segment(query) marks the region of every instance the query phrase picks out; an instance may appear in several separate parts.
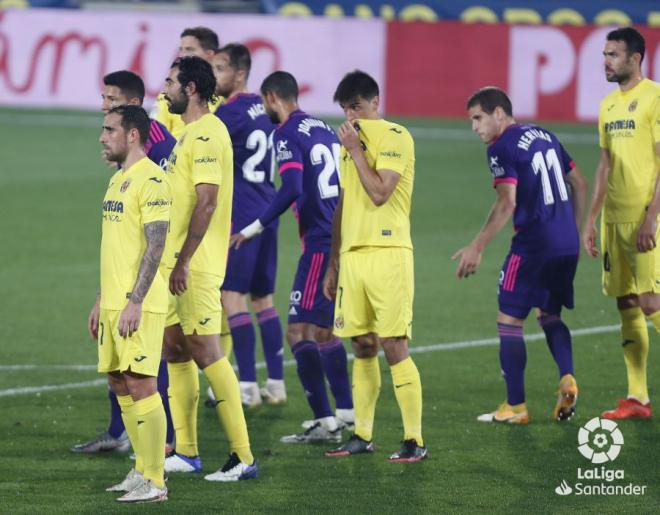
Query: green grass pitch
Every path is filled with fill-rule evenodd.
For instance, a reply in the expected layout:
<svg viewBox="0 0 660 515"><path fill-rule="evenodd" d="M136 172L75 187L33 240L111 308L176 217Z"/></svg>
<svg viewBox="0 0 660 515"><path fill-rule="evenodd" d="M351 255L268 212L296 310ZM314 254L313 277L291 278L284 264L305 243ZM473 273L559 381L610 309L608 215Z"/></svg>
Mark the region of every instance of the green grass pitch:
<svg viewBox="0 0 660 515"><path fill-rule="evenodd" d="M617 460L606 467L625 470L625 478L615 484L648 484L645 496L558 496L554 489L564 480L574 485L578 468L593 468L577 451L578 428L626 393L623 359L616 329L574 338L575 371L581 388L577 415L563 426L550 420L558 380L555 366L543 340L528 341L527 397L532 423L525 427L506 427L478 423L475 416L493 409L505 398L496 345L450 348L414 355L424 388L424 435L431 455L425 462L409 465L389 464L385 457L399 446L402 430L387 365L381 360L383 384L375 420L375 455L333 460L322 456L323 446L279 444L279 436L297 431L309 412L293 366L285 369L290 400L286 407L265 407L246 413L251 440L261 471L260 479L236 484L211 484L199 477L170 476L170 501L160 506L120 507L104 488L124 476L131 464L125 454L77 456L67 450L73 443L92 437L106 426L108 415L106 388L102 385L21 394L8 392L12 389L93 381L101 378L93 369L71 370L57 365L95 365L97 349L86 334L86 319L97 289L100 206L110 172L100 161L100 115L87 113L0 109L2 160L0 172L0 283L2 290L0 365L0 513L201 513L535 513L655 513L660 502L658 475L660 427L656 420L620 423L625 443ZM413 346L495 338L497 276L512 233L508 227L486 251L479 274L459 283L450 256L479 230L494 198L482 142L469 133L468 121L402 120L416 131L416 175L412 217L416 281ZM618 323L614 302L600 293L599 261L582 257L576 281L576 309L564 317L572 329L608 326ZM291 213L285 214L281 227L280 260L276 304L285 320L288 295L300 249ZM564 136L564 144L590 179L598 156L594 126L547 125ZM227 445L213 410L199 407L200 446L205 470L213 471L225 461ZM660 390L657 353L658 337L652 330L649 378L652 395ZM540 332L532 317L525 328L528 335ZM6 365L36 365L28 369L12 369Z"/></svg>

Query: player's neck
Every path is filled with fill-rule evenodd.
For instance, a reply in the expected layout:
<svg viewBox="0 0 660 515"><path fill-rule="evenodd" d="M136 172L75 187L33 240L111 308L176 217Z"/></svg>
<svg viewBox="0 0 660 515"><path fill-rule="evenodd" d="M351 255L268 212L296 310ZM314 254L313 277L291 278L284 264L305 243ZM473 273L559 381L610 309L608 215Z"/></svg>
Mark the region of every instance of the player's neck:
<svg viewBox="0 0 660 515"><path fill-rule="evenodd" d="M297 103L287 103L289 104L282 105L278 113L280 119L282 124L285 123L293 112L300 110L300 109Z"/></svg>
<svg viewBox="0 0 660 515"><path fill-rule="evenodd" d="M227 100L232 99L238 96L239 95L248 93L248 90L246 85L242 85L244 86L237 88L231 92L229 96L228 95Z"/></svg>
<svg viewBox="0 0 660 515"><path fill-rule="evenodd" d="M129 168L146 156L145 152L144 152L143 148L139 147L134 149L129 150L126 158L123 163L120 163L121 169L124 171L128 170Z"/></svg>
<svg viewBox="0 0 660 515"><path fill-rule="evenodd" d="M640 73L632 74L626 82L620 82L619 87L622 92L626 92L632 89L640 83L644 78Z"/></svg>
<svg viewBox="0 0 660 515"><path fill-rule="evenodd" d="M181 115L184 122L187 125L196 121L203 116L209 112L208 104L204 103L200 103L197 99L191 99L189 103L185 112Z"/></svg>

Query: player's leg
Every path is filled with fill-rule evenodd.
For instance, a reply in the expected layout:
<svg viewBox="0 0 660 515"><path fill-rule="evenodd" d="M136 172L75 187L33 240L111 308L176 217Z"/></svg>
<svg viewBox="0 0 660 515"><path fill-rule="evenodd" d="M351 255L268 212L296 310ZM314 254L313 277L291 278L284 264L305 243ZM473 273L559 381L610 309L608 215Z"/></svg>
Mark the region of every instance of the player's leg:
<svg viewBox="0 0 660 515"><path fill-rule="evenodd" d="M246 407L256 407L262 404L257 383L256 362L255 354L256 338L255 330L246 300L246 295L250 290L252 279L255 272L261 235L241 245L239 249L229 248L226 273L222 286L222 304L228 320L233 342L233 346L240 382L242 401Z"/></svg>
<svg viewBox="0 0 660 515"><path fill-rule="evenodd" d="M245 407L252 408L262 405L258 387L256 372L255 347L256 337L251 315L247 306L245 293L224 289L222 293L222 301L223 307L226 311L234 345L234 352L238 369L242 402Z"/></svg>
<svg viewBox="0 0 660 515"><path fill-rule="evenodd" d="M543 299L538 305L537 320L545 334L548 347L557 365L559 376L559 384L556 403L553 412L553 418L558 421L565 421L570 419L574 413L578 394L578 386L574 375L571 333L561 318L562 306L572 309L574 305L573 294L573 283L579 255L549 257L542 266L540 276L539 293L538 298Z"/></svg>
<svg viewBox="0 0 660 515"><path fill-rule="evenodd" d="M110 421L108 429L91 440L78 444L74 445L70 450L77 453L92 453L110 451L120 451L125 452L130 450L131 444L125 429L121 409L115 392L112 387L111 379L109 379L108 392L111 412L110 417ZM105 327L108 327L108 320L100 320L104 324L99 327L99 347L99 371L105 372L112 369L107 367L118 366L117 357L113 346L102 342L103 337L112 343L112 336L109 328L106 333Z"/></svg>
<svg viewBox="0 0 660 515"><path fill-rule="evenodd" d="M296 321L304 318L301 313L290 317L290 322L287 329L287 340L296 361L298 375L310 408L314 416L314 423L302 433L283 436L280 441L284 443L306 443L322 441L339 441L341 437L341 430L338 426L330 406L318 346L315 338L317 334L318 327L312 323Z"/></svg>
<svg viewBox="0 0 660 515"><path fill-rule="evenodd" d="M603 244L603 289L606 294L617 298L617 305L621 321L621 339L627 375L628 391L627 397L617 401L617 407L602 413L602 417L615 419L628 418L646 418L651 416L646 376L649 347L649 337L646 322L637 293L641 291L655 291L655 259L651 254L638 252L636 248L637 224L605 224L604 231L605 236Z"/></svg>
<svg viewBox="0 0 660 515"><path fill-rule="evenodd" d="M157 388L157 378L160 365L166 315L143 312L138 330L130 336L123 339L120 351L120 369L123 375L123 380L130 399L126 406L131 416L125 423L130 436L133 440L136 457L136 470L142 474L143 480L117 501L124 502L144 502L161 501L167 499L167 491L164 480L164 450L166 435L166 418L162 400Z"/></svg>
<svg viewBox="0 0 660 515"><path fill-rule="evenodd" d="M190 353L180 323L165 327L163 353L168 363L169 386L168 393L171 413L175 434L175 452L166 457L165 466L165 472L200 472L202 468L198 447L197 432L197 418L199 394L199 381L198 368ZM178 317L169 313L167 322L178 321ZM176 306L176 299L171 297L170 311Z"/></svg>
<svg viewBox="0 0 660 515"><path fill-rule="evenodd" d="M286 391L284 383L283 356L283 334L278 312L273 303L272 295L275 290L277 263L277 225L267 227L260 236L259 248L251 282L250 289L252 296L252 307L259 325L264 355L267 367L268 377L265 388L261 390L262 395L270 404L280 404L286 401Z"/></svg>
<svg viewBox="0 0 660 515"><path fill-rule="evenodd" d="M273 299L271 294L262 295L253 293L251 297L251 303L259 325L268 377L264 387L260 389L261 396L268 404L277 405L285 403L287 399L284 379L283 356L283 337L279 314L273 303Z"/></svg>
<svg viewBox="0 0 660 515"><path fill-rule="evenodd" d="M365 261L364 252L348 252L341 255L336 299L335 300L333 333L339 337L351 337L354 359L352 371L352 395L354 407L354 434L342 445L326 452L326 456L334 457L373 452L374 448L372 440L375 408L380 393L381 377L378 359L379 341L372 332L374 315L365 290L364 276L370 263Z"/></svg>
<svg viewBox="0 0 660 515"><path fill-rule="evenodd" d="M172 422L168 391L169 387L169 378L167 361L162 354L159 368L157 382L157 388L161 398L165 412L166 420L166 438L165 453L166 455L173 451L174 437L174 427Z"/></svg>
<svg viewBox="0 0 660 515"><path fill-rule="evenodd" d="M205 479L215 481L233 481L252 478L257 476L257 466L251 452L248 433L240 397L240 390L236 374L220 346L220 339L222 310L217 294L223 279L212 275L191 271L188 280L188 290L178 298L178 312L188 348L194 360L205 375L213 391L216 402L216 412L230 444L230 457L227 463L216 473L205 476Z"/></svg>
<svg viewBox="0 0 660 515"><path fill-rule="evenodd" d="M335 414L338 422L350 429L354 428L354 410L350 379L348 371L347 357L347 353L341 338L334 336L331 331L325 330L319 330L316 336L316 340L318 343L322 366L326 377L335 400Z"/></svg>

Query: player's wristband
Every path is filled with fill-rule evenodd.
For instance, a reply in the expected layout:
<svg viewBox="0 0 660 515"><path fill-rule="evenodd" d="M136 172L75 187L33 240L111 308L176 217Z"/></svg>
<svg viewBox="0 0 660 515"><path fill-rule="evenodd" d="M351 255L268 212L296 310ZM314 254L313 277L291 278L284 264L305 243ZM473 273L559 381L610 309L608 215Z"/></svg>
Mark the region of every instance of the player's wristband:
<svg viewBox="0 0 660 515"><path fill-rule="evenodd" d="M256 219L254 222L244 228L240 232L247 240L263 232L264 228L259 219Z"/></svg>

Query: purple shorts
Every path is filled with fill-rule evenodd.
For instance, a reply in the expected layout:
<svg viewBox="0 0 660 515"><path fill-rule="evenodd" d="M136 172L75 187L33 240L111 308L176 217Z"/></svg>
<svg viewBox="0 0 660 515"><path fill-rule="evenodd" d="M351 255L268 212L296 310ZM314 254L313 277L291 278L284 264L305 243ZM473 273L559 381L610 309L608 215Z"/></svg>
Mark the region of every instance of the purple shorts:
<svg viewBox="0 0 660 515"><path fill-rule="evenodd" d="M299 323L310 323L322 327L333 327L334 302L326 298L323 293L323 280L327 267L329 256L329 250L320 250L306 249L300 258L289 301L288 324Z"/></svg>
<svg viewBox="0 0 660 515"><path fill-rule="evenodd" d="M571 310L574 306L573 280L575 276L578 260L578 255L557 256L549 257L527 256L510 252L506 259L499 275L498 302L500 311L510 316L524 320L534 306L545 312L555 315L560 315L563 306Z"/></svg>
<svg viewBox="0 0 660 515"><path fill-rule="evenodd" d="M244 294L250 293L259 296L265 296L274 293L277 263L277 225L266 227L261 234L245 242L237 250L233 247L229 249L225 279L221 289L238 292Z"/></svg>

